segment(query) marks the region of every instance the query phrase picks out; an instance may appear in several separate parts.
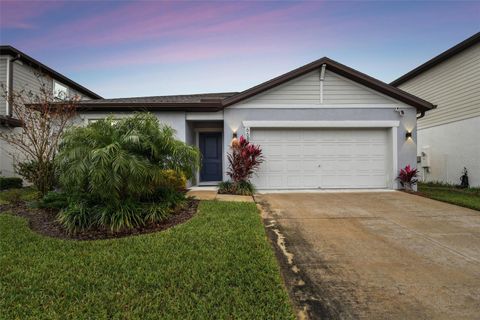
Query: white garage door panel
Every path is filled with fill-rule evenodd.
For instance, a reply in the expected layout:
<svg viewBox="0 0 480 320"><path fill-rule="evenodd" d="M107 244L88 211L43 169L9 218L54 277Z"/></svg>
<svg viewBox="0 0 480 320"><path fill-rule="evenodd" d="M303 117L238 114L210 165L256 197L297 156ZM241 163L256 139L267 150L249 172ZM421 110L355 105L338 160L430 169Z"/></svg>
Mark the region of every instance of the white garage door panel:
<svg viewBox="0 0 480 320"><path fill-rule="evenodd" d="M293 189L316 188L387 188L387 167L388 142L386 129L276 129L251 129L251 141L261 146L266 160L254 178L254 182L259 189Z"/></svg>

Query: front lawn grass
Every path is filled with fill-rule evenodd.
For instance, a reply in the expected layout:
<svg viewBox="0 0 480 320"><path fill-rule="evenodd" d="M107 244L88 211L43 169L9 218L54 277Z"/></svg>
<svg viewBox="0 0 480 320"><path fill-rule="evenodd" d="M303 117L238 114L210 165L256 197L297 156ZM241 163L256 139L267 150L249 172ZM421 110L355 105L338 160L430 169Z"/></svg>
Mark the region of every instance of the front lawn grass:
<svg viewBox="0 0 480 320"><path fill-rule="evenodd" d="M433 199L469 208L480 211L480 189L478 188L460 189L453 186L439 184L427 183L418 183L418 191L423 195Z"/></svg>
<svg viewBox="0 0 480 320"><path fill-rule="evenodd" d="M87 241L83 242L50 238L33 233L28 227L26 220L7 214L0 214L0 316L5 319L226 319L294 319L293 311L282 283L277 262L265 234L261 219L254 204L226 202L207 201L200 203L198 213L190 221L163 232L112 240Z"/></svg>

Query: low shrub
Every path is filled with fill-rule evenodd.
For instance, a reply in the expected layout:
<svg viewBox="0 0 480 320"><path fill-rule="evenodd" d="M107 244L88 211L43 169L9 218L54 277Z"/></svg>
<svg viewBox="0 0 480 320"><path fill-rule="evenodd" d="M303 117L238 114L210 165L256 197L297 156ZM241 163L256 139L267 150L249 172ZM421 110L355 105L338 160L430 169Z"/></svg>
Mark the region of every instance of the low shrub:
<svg viewBox="0 0 480 320"><path fill-rule="evenodd" d="M256 190L253 184L249 181L239 181L236 185L236 194L241 195L252 195L254 194Z"/></svg>
<svg viewBox="0 0 480 320"><path fill-rule="evenodd" d="M161 180L160 187L164 189L173 188L171 189L178 190L185 190L186 188L187 180L184 174L180 172L178 172L174 170L169 169L167 170L163 170L161 173L162 178Z"/></svg>
<svg viewBox="0 0 480 320"><path fill-rule="evenodd" d="M23 180L21 178L15 177L0 177L0 190L3 190L15 188L22 188L23 184Z"/></svg>
<svg viewBox="0 0 480 320"><path fill-rule="evenodd" d="M68 198L66 194L61 192L56 192L50 191L52 192L49 192L39 201L38 206L40 208L56 209L59 210L68 207Z"/></svg>
<svg viewBox="0 0 480 320"><path fill-rule="evenodd" d="M56 167L53 162L47 162L40 164L36 161L25 161L27 162L22 162L15 165L15 171L21 176L25 179L33 184L37 190L44 194L53 189L57 185Z"/></svg>
<svg viewBox="0 0 480 320"><path fill-rule="evenodd" d="M235 194L235 190L234 183L230 181L222 181L224 182L220 182L218 186L218 193L221 194Z"/></svg>
<svg viewBox="0 0 480 320"><path fill-rule="evenodd" d="M235 182L229 181L225 181L220 183L219 182L218 188L219 187L218 193L223 194L247 195L253 195L256 191L256 190L253 184L249 181L241 181Z"/></svg>
<svg viewBox="0 0 480 320"><path fill-rule="evenodd" d="M12 189L14 188L3 191L2 196L2 198L6 200L6 202L13 204L20 204L18 203L22 202L22 196L23 194L22 189Z"/></svg>
<svg viewBox="0 0 480 320"><path fill-rule="evenodd" d="M158 190L155 196L155 202L149 198L140 201L127 199L119 205L115 203L101 203L99 199L89 194L77 194L69 196L59 195L47 197L47 203L44 207L61 209L58 215L58 220L69 232L74 233L78 231L93 228L109 229L112 231L116 231L144 226L151 223L157 223L167 219L176 210L180 208L187 202L184 193L169 188L169 189Z"/></svg>

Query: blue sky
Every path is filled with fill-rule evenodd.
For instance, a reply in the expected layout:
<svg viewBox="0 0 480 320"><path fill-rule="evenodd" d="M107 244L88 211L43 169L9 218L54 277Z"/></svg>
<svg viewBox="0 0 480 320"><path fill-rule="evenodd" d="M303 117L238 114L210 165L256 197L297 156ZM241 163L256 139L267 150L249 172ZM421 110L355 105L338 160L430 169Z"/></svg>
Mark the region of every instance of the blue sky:
<svg viewBox="0 0 480 320"><path fill-rule="evenodd" d="M230 91L240 91L319 58L326 56L386 82L390 82L408 71L480 30L480 2L414 1L364 2L360 1L258 2L232 1L203 2L123 1L0 1L0 43L14 46L58 71L105 97L121 97Z"/></svg>

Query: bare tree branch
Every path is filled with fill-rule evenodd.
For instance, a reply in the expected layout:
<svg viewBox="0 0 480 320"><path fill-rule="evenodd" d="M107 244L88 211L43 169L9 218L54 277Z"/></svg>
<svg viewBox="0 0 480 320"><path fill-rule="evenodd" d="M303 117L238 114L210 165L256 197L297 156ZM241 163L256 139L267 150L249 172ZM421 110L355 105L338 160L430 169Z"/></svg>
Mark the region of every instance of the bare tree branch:
<svg viewBox="0 0 480 320"><path fill-rule="evenodd" d="M12 118L20 121L21 127L0 131L0 139L4 140L15 149L10 154L14 159L19 152L26 162L35 163L37 172L34 177L30 177L32 183L43 193L53 186L46 182L52 179L46 176L51 175L54 161L63 132L73 124L72 120L76 113L76 108L80 99L79 95L63 97L66 99L60 99L54 96L53 87L46 84L53 81L43 74L38 74L39 86L38 91L34 93L23 88L19 90L12 90L8 91L5 85L1 84L2 95L9 103Z"/></svg>

